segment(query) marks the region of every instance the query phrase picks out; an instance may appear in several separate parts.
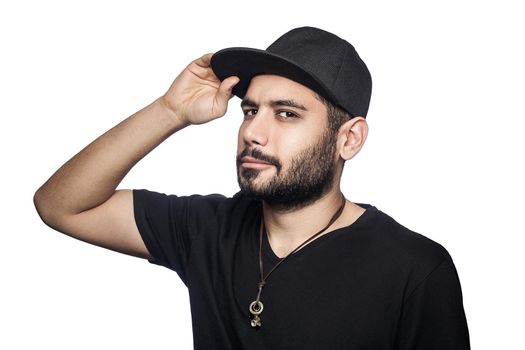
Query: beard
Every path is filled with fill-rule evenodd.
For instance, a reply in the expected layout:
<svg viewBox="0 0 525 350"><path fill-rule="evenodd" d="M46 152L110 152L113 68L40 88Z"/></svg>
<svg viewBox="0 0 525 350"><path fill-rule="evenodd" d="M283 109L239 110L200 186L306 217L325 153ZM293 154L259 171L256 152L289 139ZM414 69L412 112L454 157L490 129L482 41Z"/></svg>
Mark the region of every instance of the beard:
<svg viewBox="0 0 525 350"><path fill-rule="evenodd" d="M237 172L238 182L242 193L256 200L262 200L281 210L295 210L311 204L320 198L332 187L335 171L335 134L327 130L320 140L297 154L291 159L290 166L283 170L282 164L278 158L265 154L257 148L245 148L237 157ZM256 184L256 180L262 170L256 169L241 169L241 159L246 155L270 163L276 167L277 173L264 183Z"/></svg>

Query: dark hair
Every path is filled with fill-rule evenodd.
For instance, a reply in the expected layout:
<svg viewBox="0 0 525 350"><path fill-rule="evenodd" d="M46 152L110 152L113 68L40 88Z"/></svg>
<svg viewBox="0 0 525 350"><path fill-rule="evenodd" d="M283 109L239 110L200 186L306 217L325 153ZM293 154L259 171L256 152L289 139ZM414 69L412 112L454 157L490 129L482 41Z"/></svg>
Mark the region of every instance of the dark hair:
<svg viewBox="0 0 525 350"><path fill-rule="evenodd" d="M318 94L316 94L318 99L324 104L327 110L328 122L328 126L331 134L334 136L336 135L340 127L346 122L354 117L352 115L341 108L335 105L331 102L325 98Z"/></svg>

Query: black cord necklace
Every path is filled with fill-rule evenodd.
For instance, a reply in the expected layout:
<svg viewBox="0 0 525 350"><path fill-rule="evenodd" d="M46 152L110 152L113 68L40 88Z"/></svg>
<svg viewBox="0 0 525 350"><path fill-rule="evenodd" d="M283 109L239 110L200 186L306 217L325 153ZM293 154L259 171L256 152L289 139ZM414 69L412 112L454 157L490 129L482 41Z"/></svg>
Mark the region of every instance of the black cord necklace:
<svg viewBox="0 0 525 350"><path fill-rule="evenodd" d="M249 312L252 314L250 323L253 328L261 327L262 323L259 315L263 312L264 306L260 299L261 293L266 281L272 272L287 258L293 254L302 247L321 234L339 218L342 213L346 203L346 199L342 195L342 203L338 209L331 218L326 226L301 244L290 253L283 258L264 276L262 253L262 245L263 235L265 232L264 218L261 219L259 239L259 259L260 281L258 284L258 290L256 298L249 306Z"/></svg>

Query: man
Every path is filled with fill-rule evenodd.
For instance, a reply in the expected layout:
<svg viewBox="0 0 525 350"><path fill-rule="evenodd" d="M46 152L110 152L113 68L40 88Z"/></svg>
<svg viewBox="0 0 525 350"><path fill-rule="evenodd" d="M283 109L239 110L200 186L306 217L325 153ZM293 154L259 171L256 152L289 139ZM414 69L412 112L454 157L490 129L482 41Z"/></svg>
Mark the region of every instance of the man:
<svg viewBox="0 0 525 350"><path fill-rule="evenodd" d="M469 349L469 342L460 286L452 259L442 246L402 226L372 205L352 203L341 194L340 179L345 161L354 157L365 143L368 129L366 119L371 91L371 79L367 68L351 44L333 34L316 28L301 27L284 34L266 50L231 48L203 56L186 67L163 96L101 136L65 164L36 192L34 200L40 216L51 227L81 240L148 260L176 271L190 292L195 349ZM237 166L240 192L230 199L219 195L179 197L145 190L115 190L118 184L133 165L172 134L190 125L205 123L224 115L232 94L241 97L244 120L239 128Z"/></svg>

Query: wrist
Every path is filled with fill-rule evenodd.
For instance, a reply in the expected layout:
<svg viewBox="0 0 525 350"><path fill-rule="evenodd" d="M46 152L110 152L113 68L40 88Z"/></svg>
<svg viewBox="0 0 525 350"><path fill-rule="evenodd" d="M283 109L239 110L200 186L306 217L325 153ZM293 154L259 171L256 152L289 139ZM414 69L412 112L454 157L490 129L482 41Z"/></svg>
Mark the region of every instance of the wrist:
<svg viewBox="0 0 525 350"><path fill-rule="evenodd" d="M190 123L184 120L180 116L180 115L173 107L165 97L167 96L163 95L157 99L156 103L158 103L163 112L166 117L173 125L174 130L178 130L183 128L189 125Z"/></svg>

